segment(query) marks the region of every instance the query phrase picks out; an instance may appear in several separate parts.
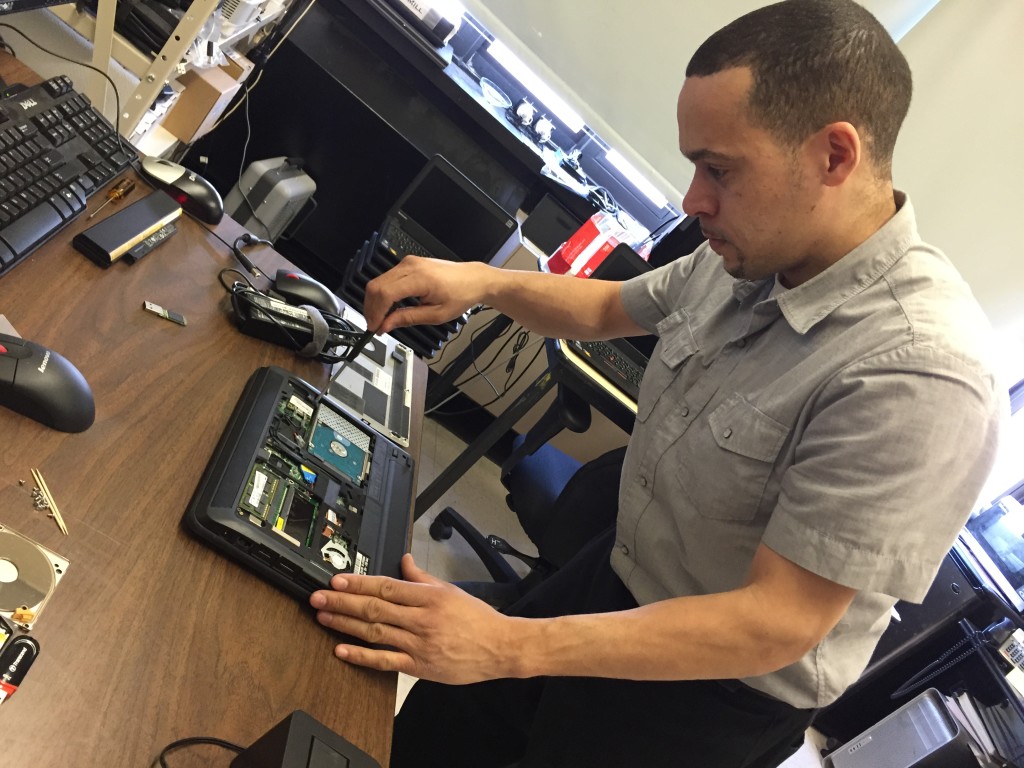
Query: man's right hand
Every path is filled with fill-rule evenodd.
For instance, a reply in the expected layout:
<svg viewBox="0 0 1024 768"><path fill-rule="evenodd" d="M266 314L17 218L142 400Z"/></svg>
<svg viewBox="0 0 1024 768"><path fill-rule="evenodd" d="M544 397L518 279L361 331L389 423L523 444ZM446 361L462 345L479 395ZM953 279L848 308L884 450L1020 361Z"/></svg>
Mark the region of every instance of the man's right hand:
<svg viewBox="0 0 1024 768"><path fill-rule="evenodd" d="M379 333L387 333L398 327L421 324L437 325L463 315L470 307L483 303L510 317L530 331L550 338L603 339L643 334L647 332L628 316L621 300L620 283L527 271L502 269L478 262L453 262L408 255L397 266L367 284L364 313L369 329ZM420 306L396 307L397 302L416 297Z"/></svg>
<svg viewBox="0 0 1024 768"><path fill-rule="evenodd" d="M477 262L459 263L408 255L394 268L368 283L364 303L364 314L369 328L378 333L387 333L399 327L421 324L435 325L457 318L480 301L487 270L493 268ZM397 303L409 298L417 298L420 306L394 307Z"/></svg>

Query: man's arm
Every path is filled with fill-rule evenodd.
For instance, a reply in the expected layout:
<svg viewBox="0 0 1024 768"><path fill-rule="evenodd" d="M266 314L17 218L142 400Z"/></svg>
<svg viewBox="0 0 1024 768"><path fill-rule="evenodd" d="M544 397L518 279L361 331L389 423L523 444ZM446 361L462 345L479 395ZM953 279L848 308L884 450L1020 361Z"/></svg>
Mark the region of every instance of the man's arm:
<svg viewBox="0 0 1024 768"><path fill-rule="evenodd" d="M611 338L646 333L627 314L620 299L620 283L580 279L576 277L500 269L476 262L456 263L408 255L394 268L367 285L364 313L370 328L386 333L397 327L424 323L437 324L453 319L477 304L486 304L509 316L530 330L548 337L587 339ZM398 302L411 297L417 298L421 306L391 309Z"/></svg>
<svg viewBox="0 0 1024 768"><path fill-rule="evenodd" d="M757 551L746 583L736 590L712 595L676 598L621 612L540 619L506 617L452 585L441 581L415 567L409 554L403 560L405 582L384 577L335 576L332 591L319 591L310 598L322 624L371 643L392 646L391 651L346 644L336 646L336 655L352 663L450 683L465 683L502 677L561 676L594 676L641 680L723 679L762 675L794 662L815 645L838 623L857 591L819 577L762 546Z"/></svg>

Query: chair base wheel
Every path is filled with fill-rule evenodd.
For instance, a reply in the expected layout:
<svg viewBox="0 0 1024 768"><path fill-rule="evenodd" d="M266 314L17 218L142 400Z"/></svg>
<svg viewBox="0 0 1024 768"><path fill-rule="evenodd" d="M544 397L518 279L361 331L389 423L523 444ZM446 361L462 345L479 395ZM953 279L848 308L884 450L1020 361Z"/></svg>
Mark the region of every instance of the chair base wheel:
<svg viewBox="0 0 1024 768"><path fill-rule="evenodd" d="M431 523L428 530L430 537L436 541L449 540L452 535L452 527L439 518L435 518Z"/></svg>

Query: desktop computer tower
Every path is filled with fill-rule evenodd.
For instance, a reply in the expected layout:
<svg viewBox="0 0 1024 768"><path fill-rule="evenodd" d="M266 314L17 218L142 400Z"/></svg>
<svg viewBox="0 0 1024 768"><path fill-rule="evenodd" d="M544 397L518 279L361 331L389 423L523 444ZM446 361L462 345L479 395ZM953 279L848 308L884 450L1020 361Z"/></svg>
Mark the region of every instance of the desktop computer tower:
<svg viewBox="0 0 1024 768"><path fill-rule="evenodd" d="M929 689L918 696L826 757L824 764L825 768L978 768L979 764L971 748L970 737L947 707L944 700L937 690Z"/></svg>

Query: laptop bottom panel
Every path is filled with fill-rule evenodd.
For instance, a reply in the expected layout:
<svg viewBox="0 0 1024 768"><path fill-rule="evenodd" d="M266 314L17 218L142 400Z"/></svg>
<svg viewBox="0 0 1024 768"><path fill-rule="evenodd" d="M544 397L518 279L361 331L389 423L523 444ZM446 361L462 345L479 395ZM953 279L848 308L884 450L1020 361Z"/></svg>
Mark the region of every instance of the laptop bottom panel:
<svg viewBox="0 0 1024 768"><path fill-rule="evenodd" d="M331 577L339 572L399 576L401 555L406 551L412 494L413 461L406 452L329 397L321 399L317 390L279 367L258 368L248 382L185 513L183 524L203 541L248 566L259 575L302 601L313 591L328 586Z"/></svg>

